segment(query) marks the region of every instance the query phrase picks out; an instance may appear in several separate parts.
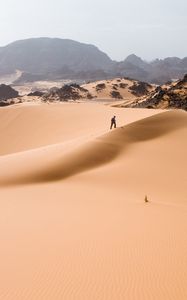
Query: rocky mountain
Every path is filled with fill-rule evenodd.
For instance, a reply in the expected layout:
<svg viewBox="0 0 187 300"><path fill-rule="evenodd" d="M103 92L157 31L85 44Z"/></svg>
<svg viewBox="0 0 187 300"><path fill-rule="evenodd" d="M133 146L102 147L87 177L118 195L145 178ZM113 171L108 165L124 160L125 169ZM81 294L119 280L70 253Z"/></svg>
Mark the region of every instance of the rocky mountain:
<svg viewBox="0 0 187 300"><path fill-rule="evenodd" d="M182 59L175 57L166 58L162 60L157 59L149 63L145 61L133 54L127 57L124 61L120 62L115 65L115 72L119 72L121 76L127 76L135 79L157 84L162 84L173 79L177 79L183 77L187 71L187 57Z"/></svg>
<svg viewBox="0 0 187 300"><path fill-rule="evenodd" d="M132 54L128 56L124 61L125 64L127 65L131 65L137 67L141 69L144 69L146 71L150 71L150 67L149 63L148 63L145 61L144 61L139 57L134 54Z"/></svg>
<svg viewBox="0 0 187 300"><path fill-rule="evenodd" d="M161 58L151 62L146 62L134 54L128 56L124 61L118 62L112 61L109 56L101 51L95 46L77 42L72 40L53 38L31 38L33 39L22 40L14 42L4 47L0 47L0 76L15 73L18 69L22 75L16 79L16 84L23 84L27 82L32 82L40 80L69 80L80 81L109 79L117 77L129 77L138 80L152 83L161 84L170 80L181 78L187 71L187 56L183 59L172 57L161 60Z"/></svg>
<svg viewBox="0 0 187 300"><path fill-rule="evenodd" d="M14 42L4 47L0 47L0 74L13 72L18 69L24 72L38 75L39 74L54 73L62 70L63 75L63 69L67 70L67 69L75 71L75 72L92 70L92 71L100 69L105 70L109 69L112 64L112 60L95 46L81 43L72 40L53 38L34 38L32 39L22 40Z"/></svg>

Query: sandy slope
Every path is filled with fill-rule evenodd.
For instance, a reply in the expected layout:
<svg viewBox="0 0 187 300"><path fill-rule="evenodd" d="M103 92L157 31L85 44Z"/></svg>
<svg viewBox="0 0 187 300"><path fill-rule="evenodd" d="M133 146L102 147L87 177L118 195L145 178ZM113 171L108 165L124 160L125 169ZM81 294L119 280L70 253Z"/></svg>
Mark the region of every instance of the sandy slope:
<svg viewBox="0 0 187 300"><path fill-rule="evenodd" d="M109 101L109 100L113 101L117 101L117 97L112 97L112 92L118 92L123 100L125 100L125 102L121 100L122 103L128 104L134 102L138 97L139 96L133 94L132 90L129 89L136 83L138 83L138 81L132 79L120 78L113 78L115 79L107 80L103 80L87 83L82 85L82 87L88 90L90 94L94 97L94 100L98 99L98 101L105 100ZM147 89L150 91L154 90L155 86L151 86ZM104 88L99 88L98 89L99 85L104 85Z"/></svg>
<svg viewBox="0 0 187 300"><path fill-rule="evenodd" d="M0 237L1 241L0 256L1 267L0 274L0 299L62 299L69 300L79 299L92 300L105 299L154 300L178 299L183 300L187 298L186 282L187 278L187 194L185 186L187 179L186 173L187 117L185 112L177 111L162 112L149 110L123 110L101 105L88 104L49 105L45 105L12 107L0 110L1 119L0 132L1 141L0 174ZM113 113L117 115L119 128L108 132L108 120ZM146 193L151 203L143 203ZM19 138L14 138L19 133Z"/></svg>
<svg viewBox="0 0 187 300"><path fill-rule="evenodd" d="M122 97L129 99L133 99L136 98L131 92L129 89L133 84L133 80L129 80L122 78L115 78L117 79L107 80L102 80L94 82L92 82L82 85L82 87L86 88L94 97L94 95L97 97L101 99L103 98L106 99L111 98L111 92L112 92L114 87L116 87L116 90L120 93ZM97 85L99 85L100 84L104 84L106 88L97 90ZM127 86L124 88L120 88L120 83L121 83Z"/></svg>
<svg viewBox="0 0 187 300"><path fill-rule="evenodd" d="M2 155L37 148L43 146L70 141L76 139L93 138L94 135L100 135L108 131L111 117L116 114L118 127L124 125L152 114L156 114L160 111L150 110L138 110L131 113L131 110L122 110L118 108L112 108L97 104L64 103L60 104L42 104L37 105L33 104L17 105L9 107L0 108L0 140L2 141L0 147L0 154Z"/></svg>

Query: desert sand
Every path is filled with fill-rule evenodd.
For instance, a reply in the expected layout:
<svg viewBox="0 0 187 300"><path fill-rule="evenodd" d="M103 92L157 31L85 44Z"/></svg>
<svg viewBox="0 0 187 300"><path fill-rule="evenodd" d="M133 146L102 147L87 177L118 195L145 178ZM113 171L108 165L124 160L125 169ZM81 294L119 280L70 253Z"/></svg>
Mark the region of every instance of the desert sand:
<svg viewBox="0 0 187 300"><path fill-rule="evenodd" d="M66 104L21 104L0 109L0 137L1 141L0 156L0 299L7 300L165 300L187 300L187 295L187 171L186 151L187 147L187 112L173 110L169 111L138 109L122 109L94 103L68 103ZM110 131L110 117L117 115L117 128ZM144 201L146 194L149 202Z"/></svg>
<svg viewBox="0 0 187 300"><path fill-rule="evenodd" d="M115 87L122 97L128 100L131 100L136 98L129 89L134 83L134 81L129 79L119 78L113 78L115 79L107 80L103 80L92 82L85 84L82 85L82 87L88 89L91 95L92 93L93 97L94 95L100 99L110 99L111 97L111 93ZM105 86L104 88L98 89L97 88L98 85L102 85L103 83ZM122 84L125 86L122 88L120 88L119 85Z"/></svg>

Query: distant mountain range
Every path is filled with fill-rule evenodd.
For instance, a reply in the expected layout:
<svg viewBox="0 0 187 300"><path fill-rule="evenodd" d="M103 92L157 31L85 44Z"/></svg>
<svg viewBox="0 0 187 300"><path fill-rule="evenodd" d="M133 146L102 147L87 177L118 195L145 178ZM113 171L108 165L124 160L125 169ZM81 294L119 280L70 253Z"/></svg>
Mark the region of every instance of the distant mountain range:
<svg viewBox="0 0 187 300"><path fill-rule="evenodd" d="M186 74L187 70L187 57L182 59L175 57L171 57L163 59L157 59L149 63L145 61L133 54L126 58L123 62L120 62L116 64L115 70L123 75L128 76L132 78L136 78L136 79L158 84L162 84L168 81L181 78Z"/></svg>
<svg viewBox="0 0 187 300"><path fill-rule="evenodd" d="M81 80L83 81L105 79L115 77L128 77L143 81L160 84L173 79L182 78L187 71L187 57L182 59L175 57L168 58L161 60L157 59L154 61L149 63L145 61L133 54L127 57L124 61L118 62L111 60L108 55L104 53L94 46L66 39L50 38L34 38L14 42L4 47L0 47L0 75L12 74L17 70L23 71L21 77L17 80L16 84L41 80L58 80L62 79Z"/></svg>

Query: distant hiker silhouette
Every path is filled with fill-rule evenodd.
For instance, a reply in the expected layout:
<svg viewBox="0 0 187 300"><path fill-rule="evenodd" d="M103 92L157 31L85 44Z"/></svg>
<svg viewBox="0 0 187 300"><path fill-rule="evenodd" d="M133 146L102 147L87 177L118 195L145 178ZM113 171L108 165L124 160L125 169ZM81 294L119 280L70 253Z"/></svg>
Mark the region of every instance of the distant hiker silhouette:
<svg viewBox="0 0 187 300"><path fill-rule="evenodd" d="M116 127L116 116L113 116L111 120L111 124L110 129L112 129L113 125L115 129Z"/></svg>

